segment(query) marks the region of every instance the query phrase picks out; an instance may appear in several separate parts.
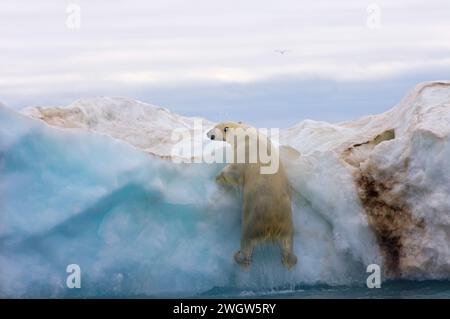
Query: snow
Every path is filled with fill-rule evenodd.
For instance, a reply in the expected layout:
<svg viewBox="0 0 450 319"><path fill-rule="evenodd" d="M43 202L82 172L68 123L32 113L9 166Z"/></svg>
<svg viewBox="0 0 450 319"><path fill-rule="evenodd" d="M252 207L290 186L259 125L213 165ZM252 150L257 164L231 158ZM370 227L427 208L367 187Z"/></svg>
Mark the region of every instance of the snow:
<svg viewBox="0 0 450 319"><path fill-rule="evenodd" d="M20 114L0 105L0 297L133 296L184 296L207 293L219 287L254 290L288 289L308 284L365 284L366 266L372 263L380 264L386 277L414 279L450 278L450 177L448 172L450 153L450 82L433 82L419 84L396 107L385 113L350 122L332 124L307 120L280 132L281 142L299 150L302 156L286 162L286 169L293 188L293 206L295 229L295 252L299 259L298 265L291 272L282 268L276 248L268 246L257 249L251 269L245 272L233 264L232 255L239 246L241 204L238 194L226 192L215 184L215 176L225 164L177 164L167 159L174 144L169 134L175 127L193 131L194 119L180 116L167 110L129 99L106 97L80 100L67 107L39 107L26 109ZM65 284L67 264L79 264L82 271L82 289L68 289ZM204 127L213 126L212 122L204 121Z"/></svg>
<svg viewBox="0 0 450 319"><path fill-rule="evenodd" d="M448 171L450 155L450 82L443 81L419 84L394 108L383 114L366 117L356 121L337 124L329 124L321 122L304 121L282 133L281 142L296 147L303 155L296 165L288 170L292 176L292 183L298 191L308 197L317 205L325 205L316 210L331 221L337 231L342 230L345 246L362 257L366 254L358 252L361 247L357 242L364 238L355 234L357 229L365 235L363 217L365 216L378 242L389 241L379 245L385 258L385 268L390 276L406 278L449 278L450 270L449 222L450 218L450 175ZM369 197L366 192L372 192Z"/></svg>
<svg viewBox="0 0 450 319"><path fill-rule="evenodd" d="M169 111L165 108L147 104L136 100L120 97L98 97L81 99L65 107L28 107L21 112L33 118L41 119L51 125L66 128L72 128L104 134L126 142L148 153L164 157L170 156L172 148L176 141L171 141L171 134L174 129L187 129L192 132L196 120L201 121L205 127L212 126L212 122L205 119L192 117L184 117Z"/></svg>

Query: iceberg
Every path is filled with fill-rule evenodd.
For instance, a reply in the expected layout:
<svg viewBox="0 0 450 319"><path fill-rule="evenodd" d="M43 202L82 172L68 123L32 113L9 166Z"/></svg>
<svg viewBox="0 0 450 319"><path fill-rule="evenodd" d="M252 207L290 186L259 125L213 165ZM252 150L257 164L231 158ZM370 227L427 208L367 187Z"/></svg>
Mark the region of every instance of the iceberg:
<svg viewBox="0 0 450 319"><path fill-rule="evenodd" d="M450 279L450 175L448 171L450 154L450 81L420 83L397 106L385 113L349 122L333 124L307 120L280 132L280 142L300 150L301 156L285 164L293 192L293 210L295 229L295 252L299 259L298 265L290 271L282 267L278 250L270 245L256 249L251 269L243 270L233 263L232 255L239 246L241 200L238 193L227 192L215 184L215 177L225 164L175 163L169 160L174 141L170 140L170 131L176 128L193 129L195 119L181 116L161 108L130 99L105 97L80 100L66 107L31 107L19 113L0 105L0 297L146 297L207 295L218 289L235 289L242 292L281 289L290 290L306 285L365 285L366 267L374 263L380 265L386 278L421 279ZM81 289L68 289L66 267L75 263L81 268ZM204 120L204 126L210 126L214 123Z"/></svg>

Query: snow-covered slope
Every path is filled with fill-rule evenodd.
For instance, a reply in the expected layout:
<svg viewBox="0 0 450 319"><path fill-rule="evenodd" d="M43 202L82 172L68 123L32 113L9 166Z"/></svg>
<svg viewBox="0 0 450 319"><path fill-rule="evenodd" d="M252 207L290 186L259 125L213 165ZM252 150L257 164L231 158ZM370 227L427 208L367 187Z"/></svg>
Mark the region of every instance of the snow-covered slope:
<svg viewBox="0 0 450 319"><path fill-rule="evenodd" d="M110 98L80 100L68 108L35 108L24 111L28 116L0 107L0 296L75 296L186 295L206 292L221 287L246 290L290 289L299 285L319 283L365 285L367 264L378 263L388 277L415 279L450 278L450 164L450 82L433 82L419 85L393 109L383 114L339 124L305 121L281 132L281 142L299 149L303 156L288 162L286 169L294 190L293 209L295 228L295 252L299 258L298 266L289 272L281 267L277 250L270 247L256 250L251 270L243 271L232 263L232 254L239 247L240 225L240 199L218 187L213 179L224 164L178 164L146 154L169 155L174 141L162 139L175 127L192 128L192 121L169 112L131 100ZM65 287L66 265L78 263L83 272L82 290L70 290Z"/></svg>
<svg viewBox="0 0 450 319"><path fill-rule="evenodd" d="M212 126L212 123L204 119L182 116L169 111L165 108L151 105L132 99L117 97L97 97L81 99L65 107L29 107L22 110L23 114L42 120L51 125L66 128L75 128L103 134L122 140L146 152L163 157L170 156L172 148L176 141L171 141L172 131L177 128L183 128L193 131L195 120L200 120L205 127Z"/></svg>
<svg viewBox="0 0 450 319"><path fill-rule="evenodd" d="M351 230L350 234L343 232L339 235L346 237L351 249L355 250L351 243L355 226L362 223L359 219L355 222L356 216L365 216L381 250L386 272L392 276L411 278L450 278L450 82L438 82L422 83L412 90L396 107L385 113L335 125L321 122L305 121L283 132L281 141L299 149L304 156L289 169L292 176L292 182L299 191L322 207L317 210L332 221L336 229Z"/></svg>

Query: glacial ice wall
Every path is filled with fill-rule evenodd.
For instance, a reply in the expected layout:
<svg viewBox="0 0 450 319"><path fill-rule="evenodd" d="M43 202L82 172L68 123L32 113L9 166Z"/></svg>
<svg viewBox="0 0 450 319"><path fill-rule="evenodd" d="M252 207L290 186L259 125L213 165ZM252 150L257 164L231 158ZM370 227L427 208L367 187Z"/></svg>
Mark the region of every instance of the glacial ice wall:
<svg viewBox="0 0 450 319"><path fill-rule="evenodd" d="M105 99L83 100L66 109L34 108L26 110L25 116L0 106L0 297L38 296L42 297L93 296L181 296L207 293L221 287L243 291L281 289L319 283L334 284L365 284L367 264L378 263L387 277L417 279L450 278L450 177L448 172L450 153L450 82L433 82L418 85L395 107L386 113L350 122L334 124L307 120L281 132L281 142L299 150L303 156L285 164L294 191L293 210L295 229L295 252L299 258L298 266L289 271L282 268L276 247L257 248L251 269L245 272L233 263L232 255L239 246L241 202L238 194L229 193L217 186L214 179L223 164L177 164L163 159L174 141L160 139L167 132L155 130L151 141L146 141L142 126L191 128L192 123L167 111L145 110L151 106L124 100ZM65 286L66 266L73 263L79 264L82 271L82 288L70 290Z"/></svg>
<svg viewBox="0 0 450 319"><path fill-rule="evenodd" d="M240 201L238 195L217 188L214 177L223 166L218 164L175 164L147 154L125 143L107 136L76 130L67 130L51 127L2 107L0 115L0 297L137 296L179 296L203 293L218 287L226 287L247 290L260 290L284 287L290 288L303 283L347 283L360 280L364 273L364 265L359 258L353 258L352 251L336 249L332 226L312 209L306 200L299 197L295 202L296 250L301 266L289 272L281 266L279 252L273 247L264 247L255 253L255 262L250 271L243 271L233 263L232 255L239 246L240 234ZM82 272L82 288L70 290L65 285L67 264L79 264Z"/></svg>

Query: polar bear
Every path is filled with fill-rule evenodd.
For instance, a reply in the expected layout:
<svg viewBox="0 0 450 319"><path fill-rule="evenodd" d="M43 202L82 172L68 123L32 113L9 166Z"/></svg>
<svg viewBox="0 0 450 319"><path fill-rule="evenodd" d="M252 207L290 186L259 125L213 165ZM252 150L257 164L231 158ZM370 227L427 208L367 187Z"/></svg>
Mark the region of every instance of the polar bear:
<svg viewBox="0 0 450 319"><path fill-rule="evenodd" d="M239 122L225 122L215 126L207 133L208 139L225 141L231 145L234 152L234 162L226 166L215 179L221 184L241 188L243 199L241 241L240 250L235 253L234 258L237 263L244 267L250 266L253 248L259 243L266 242L271 242L276 244L281 248L282 262L285 267L290 268L296 265L298 259L293 252L293 241L294 231L292 215L290 187L282 163L279 163L276 171L270 174L261 174L261 158L257 155L256 160L250 161L252 147L259 143L258 150L266 147L272 157L278 156L278 151L267 137L255 129ZM245 162L236 161L236 153L243 150L245 154Z"/></svg>

